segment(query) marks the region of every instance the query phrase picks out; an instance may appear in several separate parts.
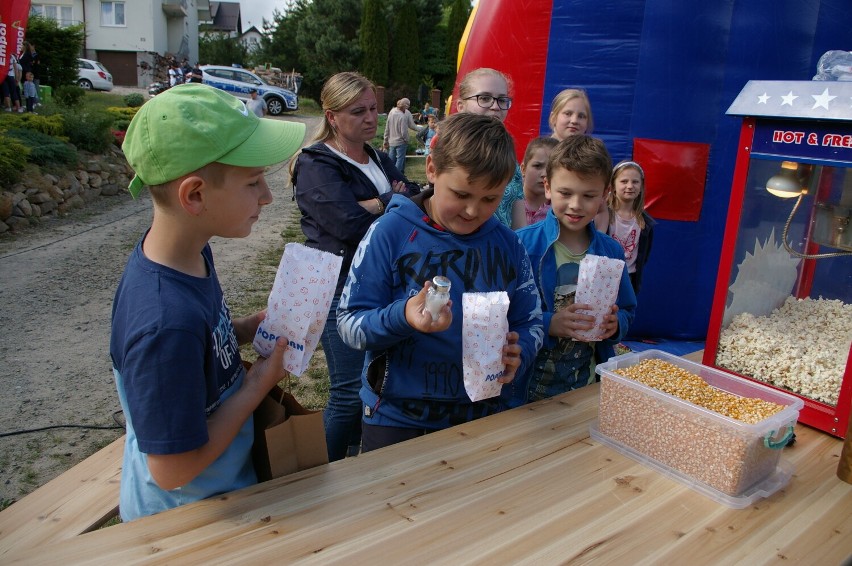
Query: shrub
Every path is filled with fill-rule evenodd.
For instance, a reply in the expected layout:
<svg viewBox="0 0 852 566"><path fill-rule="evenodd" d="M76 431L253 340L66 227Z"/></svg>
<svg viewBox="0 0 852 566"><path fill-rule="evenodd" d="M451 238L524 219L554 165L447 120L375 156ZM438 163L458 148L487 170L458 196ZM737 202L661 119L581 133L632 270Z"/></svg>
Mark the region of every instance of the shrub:
<svg viewBox="0 0 852 566"><path fill-rule="evenodd" d="M12 129L5 134L9 137L18 140L30 149L27 160L38 165L62 164L71 165L77 162L78 156L74 148L54 137L29 129Z"/></svg>
<svg viewBox="0 0 852 566"><path fill-rule="evenodd" d="M114 130L122 131L126 131L130 124L130 120L121 119L115 121L113 125Z"/></svg>
<svg viewBox="0 0 852 566"><path fill-rule="evenodd" d="M129 122L135 115L138 111L140 107L109 107L105 110L116 120L126 120Z"/></svg>
<svg viewBox="0 0 852 566"><path fill-rule="evenodd" d="M0 129L17 129L24 128L36 131L53 137L62 138L64 134L64 128L62 116L57 114L48 116L40 114L26 113L21 114L15 113L11 113L6 115L0 125ZM67 141L66 137L61 141Z"/></svg>
<svg viewBox="0 0 852 566"><path fill-rule="evenodd" d="M96 153L102 153L108 149L112 143L113 137L109 132L114 118L109 114L102 111L80 111L72 110L64 113L65 133L69 139L77 148Z"/></svg>
<svg viewBox="0 0 852 566"><path fill-rule="evenodd" d="M144 99L142 95L138 93L132 93L124 96L124 101L127 106L133 108L140 107L144 103Z"/></svg>
<svg viewBox="0 0 852 566"><path fill-rule="evenodd" d="M53 97L58 105L68 108L76 108L81 106L85 95L85 90L75 85L62 85L53 90Z"/></svg>
<svg viewBox="0 0 852 566"><path fill-rule="evenodd" d="M30 151L28 147L16 140L7 136L0 134L0 186L7 187L17 182L21 177L27 157Z"/></svg>

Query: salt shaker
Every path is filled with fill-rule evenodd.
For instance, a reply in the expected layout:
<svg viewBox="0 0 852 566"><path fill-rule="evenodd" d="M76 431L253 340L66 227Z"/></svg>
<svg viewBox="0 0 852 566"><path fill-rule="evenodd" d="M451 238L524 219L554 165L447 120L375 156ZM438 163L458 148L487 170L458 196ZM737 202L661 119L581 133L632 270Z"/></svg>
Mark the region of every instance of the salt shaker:
<svg viewBox="0 0 852 566"><path fill-rule="evenodd" d="M442 308L450 299L449 293L451 285L450 279L444 276L435 276L432 280L432 286L428 289L425 304L425 309L431 314L433 321L438 319Z"/></svg>

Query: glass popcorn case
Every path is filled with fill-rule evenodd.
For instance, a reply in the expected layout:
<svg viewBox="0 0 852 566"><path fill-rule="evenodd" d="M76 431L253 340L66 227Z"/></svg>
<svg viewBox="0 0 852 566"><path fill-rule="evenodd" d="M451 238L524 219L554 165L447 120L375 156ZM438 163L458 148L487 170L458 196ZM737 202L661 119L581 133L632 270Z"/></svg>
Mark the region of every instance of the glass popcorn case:
<svg viewBox="0 0 852 566"><path fill-rule="evenodd" d="M805 403L798 421L843 438L852 406L852 82L794 81L749 81L726 113L743 118L731 195L703 363L763 383L800 397Z"/></svg>

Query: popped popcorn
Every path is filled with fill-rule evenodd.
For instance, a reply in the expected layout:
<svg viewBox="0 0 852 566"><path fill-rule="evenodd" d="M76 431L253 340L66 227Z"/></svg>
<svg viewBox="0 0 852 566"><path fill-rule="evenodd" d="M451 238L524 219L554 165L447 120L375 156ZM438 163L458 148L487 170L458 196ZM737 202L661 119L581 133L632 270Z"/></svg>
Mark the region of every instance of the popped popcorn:
<svg viewBox="0 0 852 566"><path fill-rule="evenodd" d="M728 327L722 330L715 361L716 365L830 405L836 405L852 339L852 306L837 300L788 297L784 304L767 316L759 317L746 313L738 314Z"/></svg>

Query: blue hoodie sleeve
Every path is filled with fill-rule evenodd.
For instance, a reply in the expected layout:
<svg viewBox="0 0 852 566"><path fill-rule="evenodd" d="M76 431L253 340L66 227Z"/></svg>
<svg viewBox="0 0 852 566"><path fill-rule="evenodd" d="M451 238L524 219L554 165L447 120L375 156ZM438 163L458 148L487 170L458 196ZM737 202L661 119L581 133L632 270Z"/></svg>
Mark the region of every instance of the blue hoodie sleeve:
<svg viewBox="0 0 852 566"><path fill-rule="evenodd" d="M372 226L361 241L356 252L339 301L337 316L338 331L343 341L352 348L360 350L379 350L388 348L417 332L408 323L405 317L405 307L408 297L398 297L393 292L392 240L387 236L394 233L393 226L397 221L393 214L383 217Z"/></svg>
<svg viewBox="0 0 852 566"><path fill-rule="evenodd" d="M543 342L544 332L540 297L531 266L530 260L522 244L516 239L516 248L519 266L518 285L511 299L508 315L510 331L518 332L519 338L518 344L522 347L521 364L515 376L525 375L527 369L533 362Z"/></svg>

